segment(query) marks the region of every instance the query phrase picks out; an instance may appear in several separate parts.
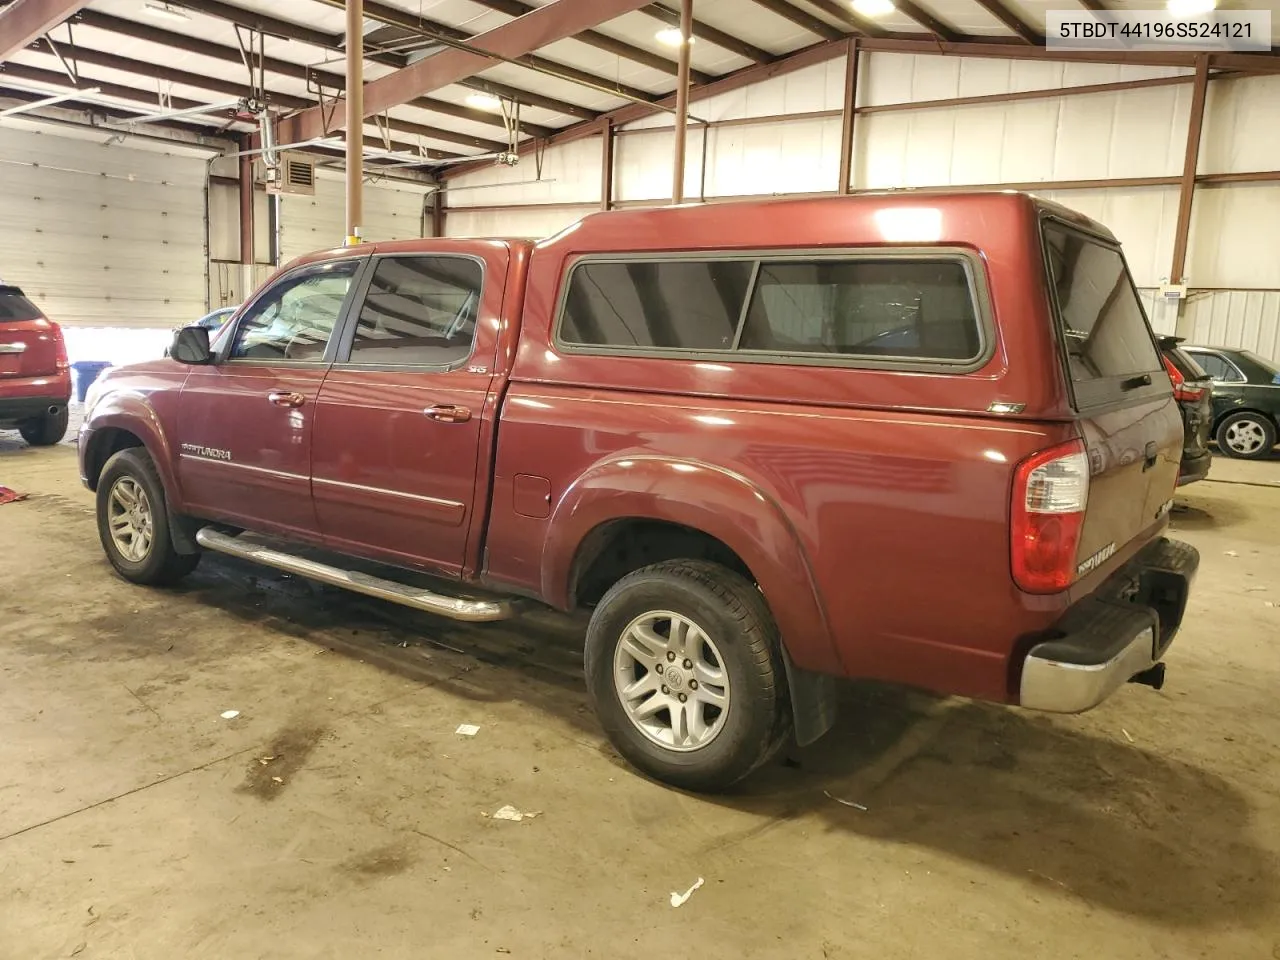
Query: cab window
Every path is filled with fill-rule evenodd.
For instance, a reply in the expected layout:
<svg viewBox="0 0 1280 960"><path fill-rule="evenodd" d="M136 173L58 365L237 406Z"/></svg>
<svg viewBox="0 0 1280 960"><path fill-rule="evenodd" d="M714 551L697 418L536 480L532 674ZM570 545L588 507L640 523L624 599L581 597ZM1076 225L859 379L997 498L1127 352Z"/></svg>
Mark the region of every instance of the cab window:
<svg viewBox="0 0 1280 960"><path fill-rule="evenodd" d="M231 360L300 361L318 362L323 359L327 345L340 317L360 260L345 260L305 267L281 279L258 300L240 320L230 352Z"/></svg>

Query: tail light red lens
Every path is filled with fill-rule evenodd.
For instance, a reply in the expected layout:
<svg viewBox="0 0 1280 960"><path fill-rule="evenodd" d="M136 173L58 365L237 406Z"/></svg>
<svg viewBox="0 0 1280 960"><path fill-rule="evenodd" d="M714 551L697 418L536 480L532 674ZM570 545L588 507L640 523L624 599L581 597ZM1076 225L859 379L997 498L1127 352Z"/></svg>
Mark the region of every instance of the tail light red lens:
<svg viewBox="0 0 1280 960"><path fill-rule="evenodd" d="M56 359L56 369L60 372L69 369L69 359L66 348L65 339L60 328L57 323L49 320L49 325L55 341Z"/></svg>
<svg viewBox="0 0 1280 960"><path fill-rule="evenodd" d="M1173 385L1175 399L1179 401L1197 402L1203 398L1206 389L1200 387L1187 385L1184 376L1170 360L1167 356L1162 356L1163 362Z"/></svg>
<svg viewBox="0 0 1280 960"><path fill-rule="evenodd" d="M1083 441L1076 440L1040 452L1021 462L1016 468L1012 498L1011 552L1013 577L1018 586L1026 592L1040 594L1057 593L1069 587L1075 578L1077 553L1088 499L1089 463Z"/></svg>

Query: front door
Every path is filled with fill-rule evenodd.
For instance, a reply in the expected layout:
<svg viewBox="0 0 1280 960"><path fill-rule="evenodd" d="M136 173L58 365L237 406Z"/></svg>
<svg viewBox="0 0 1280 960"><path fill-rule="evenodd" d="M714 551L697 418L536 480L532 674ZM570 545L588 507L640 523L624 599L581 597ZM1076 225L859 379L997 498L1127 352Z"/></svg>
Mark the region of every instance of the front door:
<svg viewBox="0 0 1280 960"><path fill-rule="evenodd" d="M484 284L485 263L474 257L455 255L376 256L366 281L367 291L318 398L313 456L313 495L325 546L457 577L463 570L475 496L479 448L493 415L486 409L501 306L501 274L494 283Z"/></svg>
<svg viewBox="0 0 1280 960"><path fill-rule="evenodd" d="M196 515L228 520L251 529L314 540L319 538L310 489L310 460L316 400L333 354L332 335L347 308L363 257L305 265L285 275L261 293L242 314L233 333L224 339L215 364L193 367L180 395L178 475L187 511Z"/></svg>

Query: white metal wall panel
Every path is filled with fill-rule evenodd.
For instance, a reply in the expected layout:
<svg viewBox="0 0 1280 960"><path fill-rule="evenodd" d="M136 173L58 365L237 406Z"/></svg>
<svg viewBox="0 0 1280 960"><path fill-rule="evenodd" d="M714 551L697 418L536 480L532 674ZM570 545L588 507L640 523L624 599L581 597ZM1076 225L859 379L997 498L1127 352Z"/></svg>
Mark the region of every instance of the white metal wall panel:
<svg viewBox="0 0 1280 960"><path fill-rule="evenodd" d="M571 202L598 202L600 197L602 137L591 137L547 148L542 159L540 180L535 157L524 155L516 167L496 164L456 177L448 182L445 199L446 205L451 209L463 206Z"/></svg>
<svg viewBox="0 0 1280 960"><path fill-rule="evenodd" d="M521 237L533 239L542 239L559 232L591 211L573 207L530 207L522 210L518 205L504 210L451 210L445 219L445 232L448 237Z"/></svg>
<svg viewBox="0 0 1280 960"><path fill-rule="evenodd" d="M1270 359L1280 361L1280 290L1234 290L1230 291L1194 291L1184 306L1177 333L1193 343L1250 349Z"/></svg>
<svg viewBox="0 0 1280 960"><path fill-rule="evenodd" d="M281 255L284 262L311 252L341 246L345 238L345 195L343 181L325 176L317 176L315 196L282 196L281 225ZM364 211L363 236L370 241L407 239L421 237L424 188L416 189L408 185L366 184L364 190Z"/></svg>
<svg viewBox="0 0 1280 960"><path fill-rule="evenodd" d="M1183 75L1193 72L1184 68L977 58L958 58L941 56L876 53L863 56L863 72L859 79L858 105L879 105L998 94Z"/></svg>
<svg viewBox="0 0 1280 960"><path fill-rule="evenodd" d="M51 317L66 325L165 326L203 312L205 293L205 161L199 157L131 148L127 145L60 136L5 126L0 129L0 277L25 289Z"/></svg>
<svg viewBox="0 0 1280 960"><path fill-rule="evenodd" d="M857 139L854 185L858 188L874 188L1170 176L1180 173L1191 91L1181 86L1135 90L1120 93L872 114L861 117L855 127Z"/></svg>
<svg viewBox="0 0 1280 960"><path fill-rule="evenodd" d="M1209 86L1198 167L1200 173L1244 172L1274 170L1280 165L1280 76L1274 75L1213 81Z"/></svg>
<svg viewBox="0 0 1280 960"><path fill-rule="evenodd" d="M1243 183L1211 187L1202 186L1196 190L1192 213L1186 281L1194 286L1221 288L1280 288L1280 183Z"/></svg>

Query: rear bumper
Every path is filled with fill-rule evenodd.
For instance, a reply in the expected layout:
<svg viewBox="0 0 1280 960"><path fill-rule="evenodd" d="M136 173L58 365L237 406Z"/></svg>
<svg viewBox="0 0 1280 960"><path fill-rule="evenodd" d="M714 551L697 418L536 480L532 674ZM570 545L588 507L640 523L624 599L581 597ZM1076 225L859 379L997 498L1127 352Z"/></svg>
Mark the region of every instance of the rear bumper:
<svg viewBox="0 0 1280 960"><path fill-rule="evenodd" d="M1032 645L1022 665L1018 702L1026 708L1065 713L1078 713L1096 706L1127 681L1157 664L1169 647L1182 620L1189 588L1199 564L1199 554L1192 546L1162 537L1146 547L1106 581L1098 591L1071 607L1054 628L1055 637Z"/></svg>
<svg viewBox="0 0 1280 960"><path fill-rule="evenodd" d="M8 397L0 396L0 425L19 423L42 415L52 408L65 408L68 404L68 398L55 396L19 397Z"/></svg>
<svg viewBox="0 0 1280 960"><path fill-rule="evenodd" d="M1211 453L1207 449L1201 454L1188 457L1184 455L1181 461L1177 485L1182 486L1205 479L1209 472L1212 459Z"/></svg>

